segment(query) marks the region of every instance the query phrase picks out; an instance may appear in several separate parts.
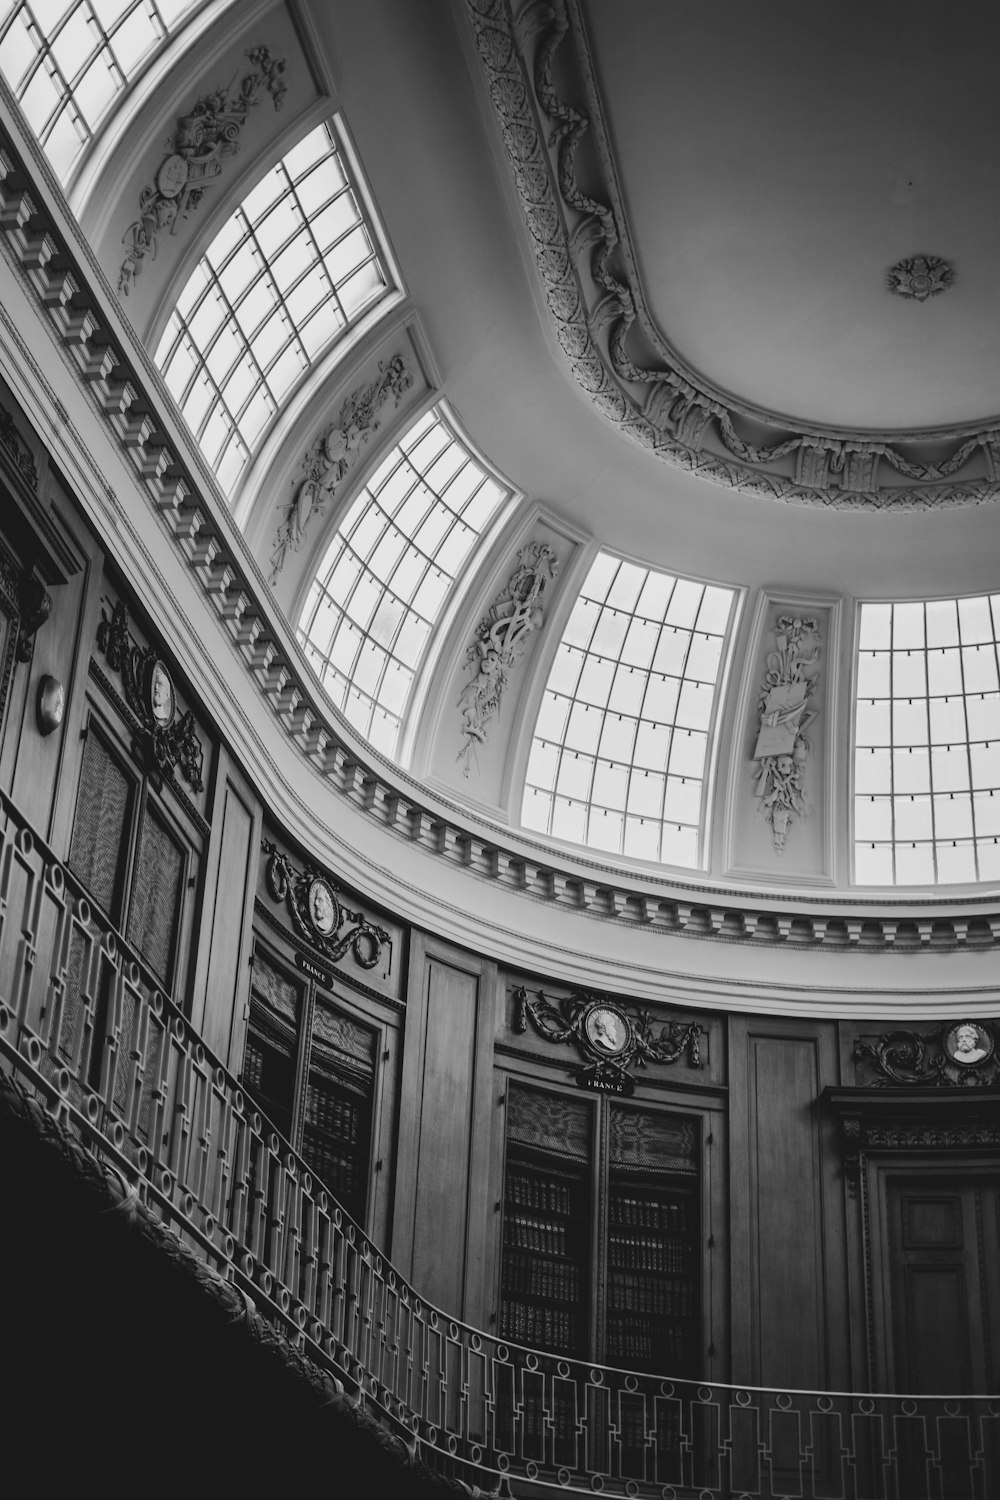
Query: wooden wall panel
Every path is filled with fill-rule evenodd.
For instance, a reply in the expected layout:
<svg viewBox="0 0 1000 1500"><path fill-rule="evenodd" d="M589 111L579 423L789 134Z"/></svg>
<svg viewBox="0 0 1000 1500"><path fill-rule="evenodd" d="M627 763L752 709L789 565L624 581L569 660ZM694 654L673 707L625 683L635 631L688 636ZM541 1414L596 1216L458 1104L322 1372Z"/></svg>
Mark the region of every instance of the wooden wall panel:
<svg viewBox="0 0 1000 1500"><path fill-rule="evenodd" d="M412 946L403 1061L393 1256L422 1296L452 1315L474 1319L482 1314L489 1143L492 1010L482 1022L483 996L491 1007L494 966L432 940L418 937Z"/></svg>
<svg viewBox="0 0 1000 1500"><path fill-rule="evenodd" d="M836 1071L836 1037L830 1024L734 1021L732 1025L732 1086L730 1131L731 1177L733 1378L756 1384L811 1388L830 1385L846 1367L846 1274L844 1234L835 1159L826 1142L818 1095Z"/></svg>
<svg viewBox="0 0 1000 1500"><path fill-rule="evenodd" d="M212 855L206 875L197 965L192 998L192 1021L214 1053L237 1074L242 1062L253 896L256 885L259 848L259 805L232 766L225 766L225 773L219 775L213 815Z"/></svg>

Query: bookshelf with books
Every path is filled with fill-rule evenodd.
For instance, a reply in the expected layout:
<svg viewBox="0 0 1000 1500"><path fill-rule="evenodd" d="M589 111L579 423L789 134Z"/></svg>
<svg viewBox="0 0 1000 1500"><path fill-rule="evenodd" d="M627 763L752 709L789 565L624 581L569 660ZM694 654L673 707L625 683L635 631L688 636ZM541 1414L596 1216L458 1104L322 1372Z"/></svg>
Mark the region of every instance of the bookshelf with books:
<svg viewBox="0 0 1000 1500"><path fill-rule="evenodd" d="M698 1122L691 1117L612 1107L609 1122L605 1336L604 1358L610 1363L682 1377L698 1377L700 1361L700 1232L698 1153Z"/></svg>
<svg viewBox="0 0 1000 1500"><path fill-rule="evenodd" d="M589 1111L579 1103L511 1085L508 1103L508 1140L503 1204L501 1290L498 1325L502 1338L582 1358L587 1354L591 1249L590 1172L585 1145L589 1137Z"/></svg>

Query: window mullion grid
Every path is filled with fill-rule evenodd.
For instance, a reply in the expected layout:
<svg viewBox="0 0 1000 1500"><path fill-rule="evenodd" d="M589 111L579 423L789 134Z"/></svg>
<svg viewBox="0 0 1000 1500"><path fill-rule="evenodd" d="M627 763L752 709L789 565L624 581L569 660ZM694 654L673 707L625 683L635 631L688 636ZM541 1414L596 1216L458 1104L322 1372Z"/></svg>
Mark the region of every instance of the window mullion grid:
<svg viewBox="0 0 1000 1500"><path fill-rule="evenodd" d="M569 705L553 781L548 830L552 834L562 761L568 750L566 739L574 703L584 701L577 696L581 679L586 668L588 656L598 654L591 651L593 639L599 623L603 606L592 600L587 600L596 605L594 620L586 646L568 648L579 650L583 658L573 691L569 698ZM601 723L598 731L595 748L590 757L591 767L586 797L581 799L585 808L585 830L588 836L593 802L593 788L600 745L607 708L598 710L596 705L584 704L584 710L592 709L601 714ZM553 689L555 696L567 696ZM573 801L566 795L567 802Z"/></svg>
<svg viewBox="0 0 1000 1500"><path fill-rule="evenodd" d="M104 41L104 46L124 82L128 81L127 76L118 59L115 51L113 38L136 11L143 7L143 0L134 0L133 4L117 18L112 32L106 32L102 26L100 27ZM160 33L153 42L153 48L163 41L168 34L157 6L152 1L146 9L146 19L156 24L161 28ZM148 57L149 49L143 55ZM151 9L154 15L149 15Z"/></svg>
<svg viewBox="0 0 1000 1500"><path fill-rule="evenodd" d="M345 324L349 321L338 292L337 285L326 264L326 254L330 254L345 237L365 221L358 213L356 202L351 194L356 214L355 222L333 241L325 254L321 251L312 228L311 216L306 213L298 192L298 183L293 183L289 177L289 191L313 248L314 260L296 281L296 285L318 265L330 289L330 296ZM350 184L346 181L316 212L316 217L346 192L351 193ZM306 176L320 171L328 159L339 156L335 147L307 171Z"/></svg>
<svg viewBox="0 0 1000 1500"><path fill-rule="evenodd" d="M263 275L278 306L280 316L284 318L286 330L290 330L290 335L272 357L265 369L258 363L258 368L262 370L263 382L268 393L278 406L273 391L267 379L267 374L282 357L291 343L295 342L307 368L310 362L295 321L288 308L285 296L279 287L271 267L271 261L276 259L301 232L299 227L288 237L272 258L265 254L258 238L255 226L247 219L247 239L251 241L263 267ZM279 164L292 192L287 170L282 160ZM274 212L287 197L287 193L271 207L270 212ZM292 285L298 285L299 276Z"/></svg>
<svg viewBox="0 0 1000 1500"><path fill-rule="evenodd" d="M931 819L931 842L934 882L938 881L938 850L937 817L935 794L934 759L930 710L931 702L928 669L926 610L926 605L922 605L924 631L923 637L924 675L925 692L924 701L925 737L927 749L928 778Z"/></svg>
<svg viewBox="0 0 1000 1500"><path fill-rule="evenodd" d="M678 712L680 707L680 698L682 694L684 686L687 680L687 667L694 635L694 627L688 633L687 643L684 655L684 659L680 671L680 685L678 693ZM704 809L702 806L700 817L695 825L686 824L682 825L674 825L679 827L688 826L694 826L700 837L700 829L704 819ZM679 727L676 721L676 713L675 716L675 722L672 730L671 747L671 755L673 750L673 735L678 732ZM703 798L704 792L704 777L700 777L699 782L700 794ZM701 600L699 602L699 609L704 597L704 588L702 588ZM688 729L684 731L690 738L691 730ZM674 591L672 588L671 593L671 602L672 600ZM685 782L687 778L681 777L682 782ZM695 620L697 620L697 610L695 613ZM664 619L664 624L666 627L666 619Z"/></svg>
<svg viewBox="0 0 1000 1500"><path fill-rule="evenodd" d="M959 644L958 657L963 726L965 738L964 746L968 781L968 791L970 814L972 822L972 843L975 877L978 881L978 851L975 834L973 787L971 749L966 705L967 697L964 667L964 646L960 616L959 625Z"/></svg>
<svg viewBox="0 0 1000 1500"><path fill-rule="evenodd" d="M622 839L622 853L625 847L625 834L629 812L629 804L633 777L641 770L641 774L648 779L648 768L639 768L635 760L639 728L643 721L643 710L647 699L652 678L652 660L655 656L656 646L654 646L653 655L650 659L650 666L646 668L646 680L643 688L642 697L636 715L636 728L633 743L632 759L627 780ZM660 825L658 837L658 851L662 855L662 839L663 819L666 785L666 771L665 769L662 795L660 801ZM646 618L633 611L632 621L641 619L646 624ZM641 821L645 821L645 815L636 814ZM658 646L660 638L658 634L656 645Z"/></svg>

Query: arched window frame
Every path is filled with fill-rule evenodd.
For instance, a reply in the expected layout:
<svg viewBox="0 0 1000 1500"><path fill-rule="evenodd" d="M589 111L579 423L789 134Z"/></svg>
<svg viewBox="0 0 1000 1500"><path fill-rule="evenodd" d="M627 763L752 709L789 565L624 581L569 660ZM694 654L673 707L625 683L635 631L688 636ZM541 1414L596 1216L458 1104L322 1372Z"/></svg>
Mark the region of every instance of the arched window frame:
<svg viewBox="0 0 1000 1500"><path fill-rule="evenodd" d="M244 525L273 458L306 413L318 387L326 383L334 370L347 362L360 344L405 299L405 286L343 116L338 112L315 119L290 141L283 141L281 153L260 171L242 181L238 198L232 195L171 280L172 294L163 314L154 325L149 345L166 386L167 380L159 356L175 312L221 234L271 174L317 130L328 129L350 192L359 208L358 223L368 235L383 274L384 289L312 357L277 404L230 489L219 487L238 524ZM210 470L212 457L203 451L196 428L190 427L193 440ZM231 320L222 320L221 330L232 327ZM177 402L181 416L187 421L183 405Z"/></svg>
<svg viewBox="0 0 1000 1500"><path fill-rule="evenodd" d="M177 54L191 46L237 0L209 0L208 4L192 0L123 0L123 13L109 26L103 23L89 0L72 0L56 23L41 13L49 0L7 0L7 14L0 17L0 57L7 39L17 35L25 18L37 37L33 59L16 81L5 74L5 78L75 212L80 208L79 186L105 155L109 135L119 133L115 123L134 113L133 102L148 94L150 83L170 66ZM86 118L78 89L87 73L109 58L119 81L102 105ZM151 28L164 27L160 39L139 56L132 67L122 63L120 36L134 17L144 18ZM48 77L55 85L58 100L38 132L23 102L39 74ZM64 59L59 54L59 37L81 38L87 27L97 43L86 57L87 67L68 79ZM63 169L48 150L56 120L64 120L72 130L74 118L82 123L76 127L81 144Z"/></svg>
<svg viewBox="0 0 1000 1500"><path fill-rule="evenodd" d="M859 887L957 890L1000 881L1000 777L990 778L974 762L973 750L984 746L988 758L1000 757L1000 687L967 686L965 651L973 662L981 651L991 656L993 678L1000 686L1000 592L910 599L873 598L857 601L851 681L850 852L852 882ZM895 644L896 611L920 609L925 633L923 643ZM939 832L938 798L949 813L968 795L970 833ZM984 600L993 638L965 638L962 605L969 611ZM866 627L866 610L889 610L889 646L867 644L877 639ZM947 712L949 700L960 699L965 738L951 733L931 706L934 702ZM964 753L967 788L942 783L934 762L961 761ZM941 644L941 628L927 631L928 610L944 619L953 607L958 634L954 644ZM974 874L957 875L942 868L959 846L971 847ZM887 657L889 695L874 694L874 671L864 658ZM892 707L897 701L916 723L922 712L927 735L915 743ZM907 668L914 676L913 691L892 692L897 683L894 654L911 658ZM917 787L920 767L915 761L913 775L897 780L897 759L902 767L926 750L927 789ZM877 790L865 767L869 757L886 762L888 789ZM888 722L888 740L872 746L876 716ZM952 691L930 691L951 685L949 653L957 653L958 674ZM993 700L992 723L997 733L990 732L981 703ZM916 824L926 807L929 836L920 836ZM888 826L888 837L874 837L877 817ZM925 693L917 690L921 668L913 660L921 656ZM969 700L976 700L975 723L970 726ZM901 810L907 821L908 832L899 831ZM869 855L878 849L880 870ZM876 704L888 704L888 712L877 713Z"/></svg>
<svg viewBox="0 0 1000 1500"><path fill-rule="evenodd" d="M551 840L572 849L625 865L638 863L651 868L706 870L712 833L711 818L717 777L723 716L725 712L737 630L746 591L731 584L653 566L648 561L600 545L595 540L577 560L573 570L575 587L570 591L568 578L563 581L566 592L558 616L552 619L548 659L538 662L538 689L525 708L530 727L525 730L519 746L511 784L510 818L531 839ZM602 554L624 565L671 577L687 585L723 591L731 595L725 630L722 636L711 707L705 732L705 751L702 765L696 845L696 862L673 861L663 858L648 858L621 848L616 852L599 843L578 841L524 821L523 810L530 787L530 770L539 721L557 660L564 646L567 631L594 566Z"/></svg>
<svg viewBox="0 0 1000 1500"><path fill-rule="evenodd" d="M430 626L422 650L414 666L412 680L400 714L394 749L388 751L373 743L369 735L355 725L329 692L335 710L347 719L354 732L388 761L406 767L412 760L430 682L439 666L445 646L474 586L482 565L524 497L470 440L446 399L432 397L413 410L405 427L367 458L331 515L316 554L321 566L300 584L290 616L304 657L313 665L303 621L308 610L318 611L319 603L312 600L318 579L329 567L329 560L344 523L351 519L353 510L394 451L401 448L418 425L432 416L441 422L470 462L483 470L483 477L501 490L501 496L465 555ZM369 622L374 619L378 606L369 615ZM322 676L313 669L322 687ZM385 588L382 597L392 590Z"/></svg>

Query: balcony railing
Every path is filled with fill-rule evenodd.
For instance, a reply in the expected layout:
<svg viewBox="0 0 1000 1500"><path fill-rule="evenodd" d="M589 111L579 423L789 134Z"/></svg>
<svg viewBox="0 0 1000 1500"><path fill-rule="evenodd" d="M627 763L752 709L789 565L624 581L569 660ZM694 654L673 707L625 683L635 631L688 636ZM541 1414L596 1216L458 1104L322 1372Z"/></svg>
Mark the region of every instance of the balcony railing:
<svg viewBox="0 0 1000 1500"><path fill-rule="evenodd" d="M770 1390L681 1381L590 1365L519 1347L462 1324L426 1303L401 1277L252 1104L73 878L6 799L0 796L0 1066L34 1091L53 1116L128 1177L146 1206L210 1264L249 1294L262 1314L303 1352L344 1381L373 1409L417 1443L423 1459L488 1487L506 1476L529 1489L660 1497L740 1497L744 1500L989 1500L1000 1493L1000 1398L915 1397Z"/></svg>

